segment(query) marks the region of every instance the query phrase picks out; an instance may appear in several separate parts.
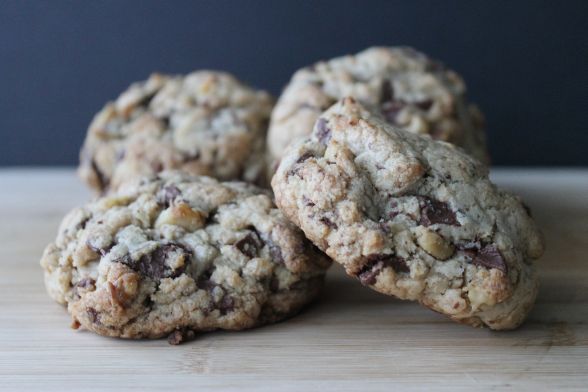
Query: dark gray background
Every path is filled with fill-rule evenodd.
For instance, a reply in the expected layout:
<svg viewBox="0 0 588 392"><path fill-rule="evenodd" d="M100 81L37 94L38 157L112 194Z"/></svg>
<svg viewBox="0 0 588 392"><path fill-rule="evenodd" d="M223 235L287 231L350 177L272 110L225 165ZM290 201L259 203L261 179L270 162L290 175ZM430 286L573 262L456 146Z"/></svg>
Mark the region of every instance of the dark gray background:
<svg viewBox="0 0 588 392"><path fill-rule="evenodd" d="M586 122L588 75L588 1L290 1L213 1L199 2L177 1L0 1L0 165L74 165L89 121L107 100L114 98L132 81L144 79L153 71L183 73L200 68L225 69L256 86L278 93L294 70L317 60L354 52L371 45L411 45L440 59L463 75L468 85L470 98L481 106L487 117L489 140L494 163L501 165L587 165L588 129Z"/></svg>

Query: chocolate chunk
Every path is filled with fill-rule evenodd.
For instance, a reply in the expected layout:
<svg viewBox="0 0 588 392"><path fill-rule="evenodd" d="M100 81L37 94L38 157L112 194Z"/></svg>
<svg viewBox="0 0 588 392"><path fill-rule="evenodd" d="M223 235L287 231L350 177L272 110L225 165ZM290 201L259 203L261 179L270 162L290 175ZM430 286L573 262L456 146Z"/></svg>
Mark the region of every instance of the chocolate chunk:
<svg viewBox="0 0 588 392"><path fill-rule="evenodd" d="M460 226L460 225L456 218L455 212L451 210L451 209L447 203L425 197L419 197L419 202L421 210L420 224L427 227L433 224L443 224L455 226Z"/></svg>
<svg viewBox="0 0 588 392"><path fill-rule="evenodd" d="M373 264L368 264L361 269L357 276L362 284L367 285L371 285L375 283L377 275L380 273L384 266L384 261L380 261Z"/></svg>
<svg viewBox="0 0 588 392"><path fill-rule="evenodd" d="M400 215L401 211L400 211L398 202L395 200L391 200L389 204L389 210L387 214L387 220L392 221L396 216Z"/></svg>
<svg viewBox="0 0 588 392"><path fill-rule="evenodd" d="M165 248L159 247L149 254L143 255L136 264L136 269L143 275L150 277L154 279L159 279L167 277L169 268L165 263L167 254Z"/></svg>
<svg viewBox="0 0 588 392"><path fill-rule="evenodd" d="M314 156L313 155L311 152L306 152L300 156L297 160L296 163L301 163Z"/></svg>
<svg viewBox="0 0 588 392"><path fill-rule="evenodd" d="M461 251L470 261L471 262L478 252L481 246L480 242L478 241L470 241L470 242L458 244L455 245L457 249Z"/></svg>
<svg viewBox="0 0 588 392"><path fill-rule="evenodd" d="M398 258L396 258L389 263L390 268L391 267L397 272L409 273L410 269L406 263L406 261L402 259Z"/></svg>
<svg viewBox="0 0 588 392"><path fill-rule="evenodd" d="M329 218L325 217L323 217L319 219L320 221L321 222L327 226L333 229L337 229L338 227L336 223L332 222Z"/></svg>
<svg viewBox="0 0 588 392"><path fill-rule="evenodd" d="M315 206L315 203L310 200L310 199L303 195L302 198L305 205L306 206L311 207Z"/></svg>
<svg viewBox="0 0 588 392"><path fill-rule="evenodd" d="M255 232L251 232L241 239L233 245L243 254L251 258L255 257L260 249L263 247L263 243Z"/></svg>
<svg viewBox="0 0 588 392"><path fill-rule="evenodd" d="M301 169L301 167L300 166L296 166L288 171L287 175L290 176L296 176L300 178L300 179L304 179L303 175L300 173Z"/></svg>
<svg viewBox="0 0 588 392"><path fill-rule="evenodd" d="M173 185L169 185L164 187L157 193L156 197L157 203L165 207L166 208L170 206L177 197L181 195L181 191L177 187Z"/></svg>
<svg viewBox="0 0 588 392"><path fill-rule="evenodd" d="M80 298L81 297L80 292L91 291L95 291L96 287L95 286L95 280L90 278L84 278L77 282L77 283L74 287L73 291L76 298Z"/></svg>
<svg viewBox="0 0 588 392"><path fill-rule="evenodd" d="M76 287L81 288L94 290L95 288L95 280L91 278L84 278L77 282Z"/></svg>
<svg viewBox="0 0 588 392"><path fill-rule="evenodd" d="M185 329L182 329L176 330L169 334L167 339L169 344L172 345L178 345L184 342L190 341L194 339L195 339L196 335L194 331L193 330L184 328Z"/></svg>
<svg viewBox="0 0 588 392"><path fill-rule="evenodd" d="M398 211L390 211L388 214L388 220L392 221L393 220L399 215L400 215L400 212Z"/></svg>
<svg viewBox="0 0 588 392"><path fill-rule="evenodd" d="M143 275L156 280L169 277L174 278L179 276L183 273L190 258L190 253L186 248L179 244L169 243L160 246L150 253L144 255L137 261L131 259L128 255L115 261L128 265L129 267ZM168 257L173 253L177 253L179 250L183 253L185 258L184 265L176 270L172 270L166 263Z"/></svg>
<svg viewBox="0 0 588 392"><path fill-rule="evenodd" d="M367 256L367 262L357 275L363 285L371 285L375 284L378 275L385 267L390 267L400 274L400 272L407 273L411 271L404 259L390 254L373 254Z"/></svg>
<svg viewBox="0 0 588 392"><path fill-rule="evenodd" d="M86 217L80 221L75 227L76 227L76 230L81 230L85 229L86 226L90 219L90 217Z"/></svg>
<svg viewBox="0 0 588 392"><path fill-rule="evenodd" d="M384 103L381 108L384 117L388 122L392 124L396 124L396 118L399 113L406 105L404 102L396 100L397 101L392 101Z"/></svg>
<svg viewBox="0 0 588 392"><path fill-rule="evenodd" d="M429 110L432 106L433 105L433 101L430 99L428 99L426 100L413 103L419 108L425 111Z"/></svg>
<svg viewBox="0 0 588 392"><path fill-rule="evenodd" d="M472 260L472 264L485 267L491 269L493 268L498 269L507 274L507 266L503 257L495 244L486 245L486 246L479 250Z"/></svg>
<svg viewBox="0 0 588 392"><path fill-rule="evenodd" d="M382 82L380 100L381 103L390 102L394 100L394 91L393 86L390 80L386 80Z"/></svg>
<svg viewBox="0 0 588 392"><path fill-rule="evenodd" d="M476 256L477 252L476 250L470 249L463 249L462 251L465 255L466 257L470 259L470 262Z"/></svg>
<svg viewBox="0 0 588 392"><path fill-rule="evenodd" d="M400 257L388 254L373 254L367 256L368 262L376 262L383 261L385 266L393 268L397 272L410 272L410 269L406 263L406 261Z"/></svg>
<svg viewBox="0 0 588 392"><path fill-rule="evenodd" d="M99 323L99 319L97 311L93 308L91 307L89 307L85 309L91 322L94 323Z"/></svg>
<svg viewBox="0 0 588 392"><path fill-rule="evenodd" d="M319 118L316 123L315 128L315 134L318 140L321 144L325 145L330 141L331 137L331 131L328 127L327 125L327 121L323 118Z"/></svg>
<svg viewBox="0 0 588 392"><path fill-rule="evenodd" d="M267 244L272 260L279 263L283 263L284 261L282 253L280 246L273 241L271 237L270 233L259 233L264 243Z"/></svg>
<svg viewBox="0 0 588 392"><path fill-rule="evenodd" d="M234 310L235 302L233 298L227 295L225 295L220 302L218 307L222 316Z"/></svg>

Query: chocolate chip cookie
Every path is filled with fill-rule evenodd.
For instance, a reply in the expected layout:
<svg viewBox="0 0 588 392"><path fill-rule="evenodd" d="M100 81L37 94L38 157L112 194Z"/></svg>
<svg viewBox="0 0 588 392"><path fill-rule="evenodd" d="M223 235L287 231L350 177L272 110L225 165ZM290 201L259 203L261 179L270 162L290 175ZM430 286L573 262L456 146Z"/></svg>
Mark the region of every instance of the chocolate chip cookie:
<svg viewBox="0 0 588 392"><path fill-rule="evenodd" d="M489 181L487 169L479 162L452 145L392 127L379 113L372 113L350 97L330 108L317 120L310 138L293 145L284 156L272 182L277 204L283 213L303 230L310 240L364 284L380 292L404 299L414 300L457 321L475 326L486 325L493 329L510 329L518 326L529 312L537 293L538 281L531 262L543 253L542 237L529 212L517 197L498 189Z"/></svg>
<svg viewBox="0 0 588 392"><path fill-rule="evenodd" d="M86 183L99 192L116 187L122 182L140 175L147 175L170 169L180 169L193 174L208 175L223 180L242 180L262 184L265 165L264 155L267 125L272 107L272 99L267 93L249 88L227 73L208 71L198 71L183 77L154 74L146 81L133 84L113 102L108 103L94 118L89 128L81 154L79 174Z"/></svg>
<svg viewBox="0 0 588 392"><path fill-rule="evenodd" d="M277 321L292 315L317 296L330 261L307 240L301 231L288 221L276 207L268 193L252 185L238 182L218 182L212 178L192 176L175 172L166 172L132 183L124 183L119 189L83 207L74 209L63 220L55 242L48 245L41 260L48 292L58 303L66 304L76 327L82 327L102 335L129 338L156 338L169 335L171 343L176 343L196 332L219 329L239 330Z"/></svg>
<svg viewBox="0 0 588 392"><path fill-rule="evenodd" d="M298 137L308 135L314 123L321 113L341 98L351 96L381 113L387 122L413 133L428 135L435 139L446 141L459 146L481 161L487 162L483 117L477 107L467 102L465 96L465 84L458 74L446 68L442 64L411 48L403 47L373 47L352 56L345 56L317 63L296 72L280 97L272 114L268 138L269 156L274 163L270 171L275 170L276 163L283 155L290 142Z"/></svg>

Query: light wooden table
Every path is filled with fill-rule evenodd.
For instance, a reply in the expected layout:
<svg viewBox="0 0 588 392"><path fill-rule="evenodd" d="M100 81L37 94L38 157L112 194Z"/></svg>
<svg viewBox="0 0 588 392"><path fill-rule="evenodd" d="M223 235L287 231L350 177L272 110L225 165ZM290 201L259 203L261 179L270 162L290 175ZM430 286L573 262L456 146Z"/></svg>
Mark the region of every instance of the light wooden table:
<svg viewBox="0 0 588 392"><path fill-rule="evenodd" d="M204 334L189 344L171 346L165 341L127 341L100 337L90 333L71 330L69 317L64 308L52 302L44 291L39 259L45 245L54 238L60 218L70 208L87 200L89 195L71 170L6 170L0 170L0 390L12 391L117 390L260 390L264 391L459 390L503 389L522 390L588 389L588 170L494 170L493 176L497 183L523 195L546 234L547 252L538 264L542 285L538 301L527 323L517 331L500 333L458 325L412 303L398 301L371 291L343 275L339 268L331 269L322 299L297 317L279 324L240 333L219 332Z"/></svg>

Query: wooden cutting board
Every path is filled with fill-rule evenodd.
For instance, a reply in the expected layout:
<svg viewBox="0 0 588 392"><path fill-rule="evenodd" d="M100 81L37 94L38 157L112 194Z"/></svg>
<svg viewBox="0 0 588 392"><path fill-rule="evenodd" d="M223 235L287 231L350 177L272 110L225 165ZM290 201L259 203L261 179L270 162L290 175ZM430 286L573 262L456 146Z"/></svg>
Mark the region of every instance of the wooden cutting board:
<svg viewBox="0 0 588 392"><path fill-rule="evenodd" d="M0 169L0 390L12 391L115 390L247 390L280 391L334 390L341 391L382 390L473 390L492 389L532 390L588 389L588 170L494 170L493 177L498 184L523 196L544 231L547 242L547 253L538 263L542 284L537 303L526 324L514 332L497 332L458 325L413 303L399 301L371 291L345 276L337 266L330 271L322 299L299 315L283 323L244 332L219 332L204 334L194 341L180 346L171 346L165 341L127 341L100 337L91 333L69 329L70 319L64 308L52 302L45 293L39 259L45 245L55 237L60 219L66 211L88 199L89 195L71 169L47 170Z"/></svg>

